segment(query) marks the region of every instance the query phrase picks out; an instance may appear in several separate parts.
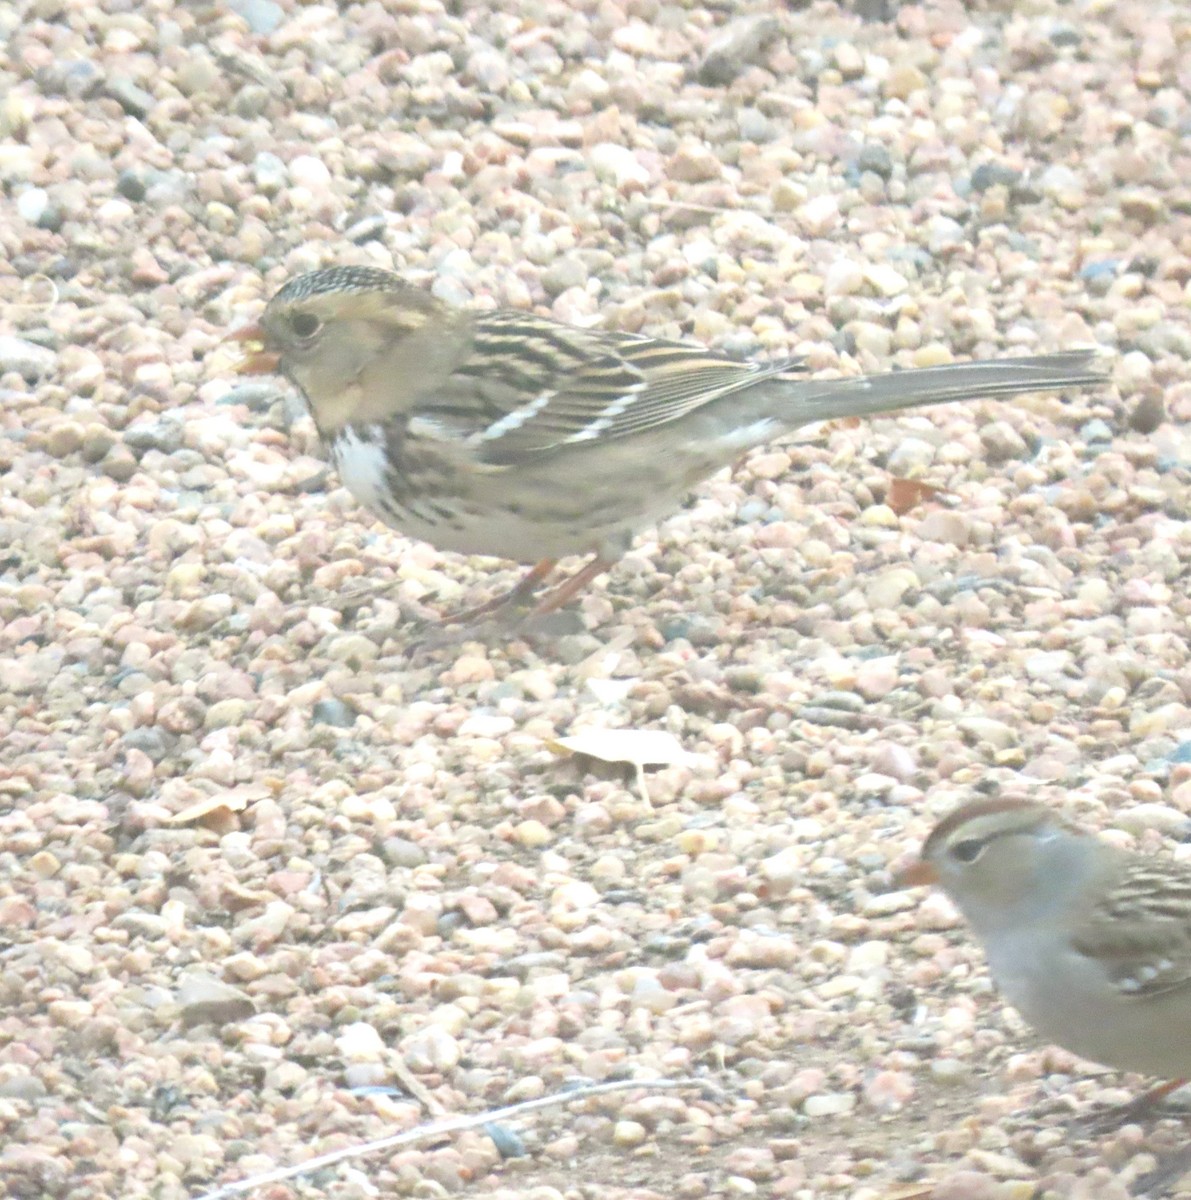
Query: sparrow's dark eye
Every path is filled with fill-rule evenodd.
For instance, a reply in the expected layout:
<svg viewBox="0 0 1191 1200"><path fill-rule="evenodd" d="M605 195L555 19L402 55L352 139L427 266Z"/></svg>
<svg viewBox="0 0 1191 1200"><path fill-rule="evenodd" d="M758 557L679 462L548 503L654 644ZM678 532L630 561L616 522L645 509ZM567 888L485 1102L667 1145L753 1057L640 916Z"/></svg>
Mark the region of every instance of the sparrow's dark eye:
<svg viewBox="0 0 1191 1200"><path fill-rule="evenodd" d="M289 324L294 334L305 341L315 336L321 328L321 321L311 313L305 312L295 312L290 318Z"/></svg>
<svg viewBox="0 0 1191 1200"><path fill-rule="evenodd" d="M979 858L985 849L985 842L978 839L965 839L954 844L950 851L951 857L957 861L966 864L971 864Z"/></svg>

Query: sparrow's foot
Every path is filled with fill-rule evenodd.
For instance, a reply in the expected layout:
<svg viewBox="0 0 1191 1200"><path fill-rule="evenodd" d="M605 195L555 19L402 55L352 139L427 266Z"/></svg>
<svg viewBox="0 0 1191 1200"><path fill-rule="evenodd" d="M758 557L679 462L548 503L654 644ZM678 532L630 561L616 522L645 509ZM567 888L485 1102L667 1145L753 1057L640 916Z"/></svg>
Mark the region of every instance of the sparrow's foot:
<svg viewBox="0 0 1191 1200"><path fill-rule="evenodd" d="M1187 1080L1175 1079L1156 1085L1126 1103L1077 1118L1071 1123L1090 1135L1100 1135L1112 1132L1124 1125L1148 1120L1154 1117L1159 1107L1166 1098L1185 1084Z"/></svg>

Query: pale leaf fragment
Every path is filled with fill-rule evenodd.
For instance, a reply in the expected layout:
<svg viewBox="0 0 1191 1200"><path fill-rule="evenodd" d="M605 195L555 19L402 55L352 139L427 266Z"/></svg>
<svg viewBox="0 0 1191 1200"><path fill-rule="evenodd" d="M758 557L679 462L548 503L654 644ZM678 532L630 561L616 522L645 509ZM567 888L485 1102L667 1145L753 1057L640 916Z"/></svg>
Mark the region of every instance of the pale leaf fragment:
<svg viewBox="0 0 1191 1200"><path fill-rule="evenodd" d="M693 763L694 758L671 733L657 730L613 729L589 729L579 733L553 739L546 744L557 753L579 754L606 762L631 764L636 770L637 780L643 798L649 802L644 773L644 766L663 766Z"/></svg>

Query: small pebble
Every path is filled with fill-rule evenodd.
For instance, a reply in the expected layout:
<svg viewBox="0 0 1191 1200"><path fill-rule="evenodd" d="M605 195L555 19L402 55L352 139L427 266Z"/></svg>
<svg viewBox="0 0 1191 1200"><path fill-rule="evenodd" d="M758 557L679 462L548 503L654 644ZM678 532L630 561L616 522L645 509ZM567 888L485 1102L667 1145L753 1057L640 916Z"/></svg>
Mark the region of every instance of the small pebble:
<svg viewBox="0 0 1191 1200"><path fill-rule="evenodd" d="M244 992L202 972L192 971L183 975L179 981L177 997L183 1027L203 1024L226 1025L242 1021L256 1012L254 1003Z"/></svg>
<svg viewBox="0 0 1191 1200"><path fill-rule="evenodd" d="M15 336L0 335L0 374L12 372L31 382L50 374L56 368L57 356L53 350Z"/></svg>

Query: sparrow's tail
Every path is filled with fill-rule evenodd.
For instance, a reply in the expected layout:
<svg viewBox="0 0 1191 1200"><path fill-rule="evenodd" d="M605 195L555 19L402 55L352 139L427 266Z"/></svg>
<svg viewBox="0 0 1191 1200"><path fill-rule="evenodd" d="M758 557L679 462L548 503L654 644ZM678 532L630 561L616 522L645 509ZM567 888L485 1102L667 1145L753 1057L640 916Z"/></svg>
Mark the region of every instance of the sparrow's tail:
<svg viewBox="0 0 1191 1200"><path fill-rule="evenodd" d="M860 378L810 380L793 372L776 377L790 388L783 402L792 406L790 426L816 421L867 415L952 401L1007 397L1025 393L1102 385L1107 381L1095 350L1074 350L1047 355L952 363L941 366L901 370Z"/></svg>

